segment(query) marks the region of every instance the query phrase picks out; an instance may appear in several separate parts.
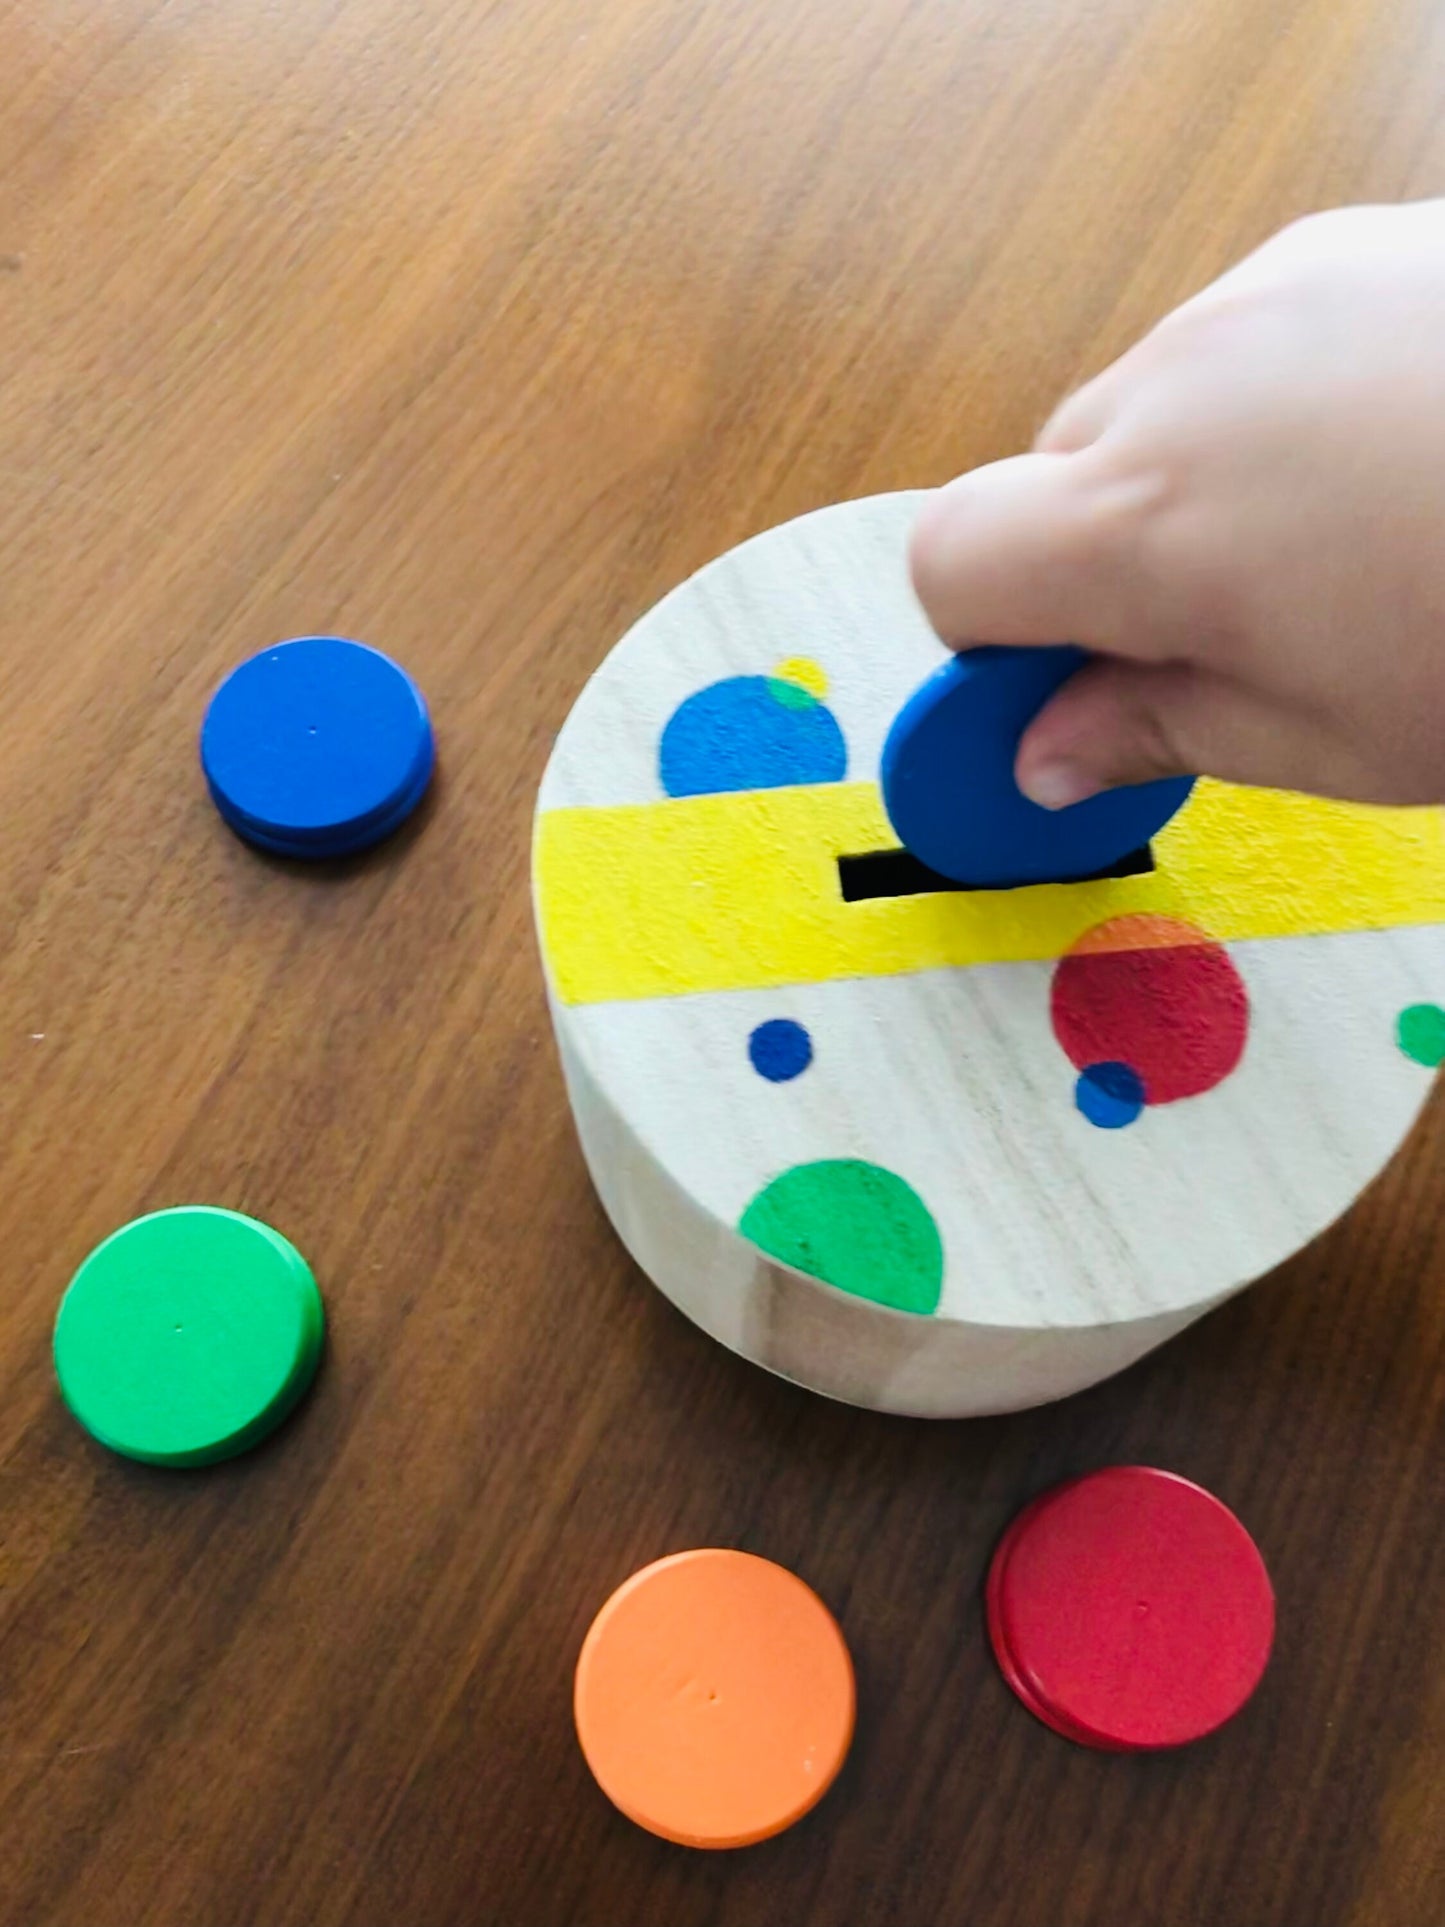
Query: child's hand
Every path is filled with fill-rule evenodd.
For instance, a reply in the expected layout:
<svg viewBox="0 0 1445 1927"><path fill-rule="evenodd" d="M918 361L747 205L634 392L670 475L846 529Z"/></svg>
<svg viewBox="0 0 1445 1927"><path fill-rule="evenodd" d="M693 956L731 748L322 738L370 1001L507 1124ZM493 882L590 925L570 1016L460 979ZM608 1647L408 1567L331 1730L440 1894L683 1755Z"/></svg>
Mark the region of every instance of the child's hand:
<svg viewBox="0 0 1445 1927"><path fill-rule="evenodd" d="M937 493L922 513L911 549L916 590L939 633L954 645L1076 641L1100 653L1038 716L1020 745L1018 782L1038 802L1058 808L1108 786L1186 772L1391 804L1445 801L1445 201L1328 213L1290 227L1181 309L1057 411L1031 454L974 471Z"/></svg>

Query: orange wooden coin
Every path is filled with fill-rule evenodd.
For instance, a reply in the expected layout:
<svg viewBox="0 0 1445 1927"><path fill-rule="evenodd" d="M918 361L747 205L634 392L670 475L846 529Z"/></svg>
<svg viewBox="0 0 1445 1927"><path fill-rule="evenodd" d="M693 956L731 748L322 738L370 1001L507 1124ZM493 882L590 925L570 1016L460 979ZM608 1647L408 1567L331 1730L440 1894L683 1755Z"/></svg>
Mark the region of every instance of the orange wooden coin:
<svg viewBox="0 0 1445 1927"><path fill-rule="evenodd" d="M824 1795L844 1762L854 1729L855 1691L851 1660L839 1626L815 1593L794 1575L772 1562L734 1550L704 1549L671 1555L637 1572L605 1603L584 1640L576 1672L574 1708L579 1739L589 1767L612 1803L640 1826L675 1843L706 1848L744 1847L777 1834L806 1814Z"/></svg>

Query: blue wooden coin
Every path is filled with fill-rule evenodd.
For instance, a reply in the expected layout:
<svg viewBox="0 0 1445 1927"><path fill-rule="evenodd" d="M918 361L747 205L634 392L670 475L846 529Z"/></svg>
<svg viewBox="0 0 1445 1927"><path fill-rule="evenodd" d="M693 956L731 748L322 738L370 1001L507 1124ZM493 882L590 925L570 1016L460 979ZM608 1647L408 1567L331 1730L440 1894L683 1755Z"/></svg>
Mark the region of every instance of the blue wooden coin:
<svg viewBox="0 0 1445 1927"><path fill-rule="evenodd" d="M962 884L985 889L1075 879L1098 875L1145 846L1185 802L1195 779L1186 776L1112 790L1060 811L1047 811L1026 798L1015 783L1014 766L1021 735L1042 706L1086 659L1085 652L1071 645L1043 648L980 647L954 658L927 680L898 712L885 743L881 763L882 794L889 819L906 850L931 869Z"/></svg>
<svg viewBox="0 0 1445 1927"><path fill-rule="evenodd" d="M337 857L369 847L395 830L419 804L431 779L435 757L433 732L424 696L406 672L379 651L341 637L313 636L285 642L251 657L228 676L212 699L201 732L201 760L210 792L223 818L238 834L262 848L299 859Z"/></svg>

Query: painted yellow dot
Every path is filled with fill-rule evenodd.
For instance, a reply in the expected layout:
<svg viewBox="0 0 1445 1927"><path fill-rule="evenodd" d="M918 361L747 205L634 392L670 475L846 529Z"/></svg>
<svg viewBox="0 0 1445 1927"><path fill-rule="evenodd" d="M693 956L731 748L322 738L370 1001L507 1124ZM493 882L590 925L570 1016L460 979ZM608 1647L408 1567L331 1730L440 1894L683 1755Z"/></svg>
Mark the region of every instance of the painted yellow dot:
<svg viewBox="0 0 1445 1927"><path fill-rule="evenodd" d="M799 686L820 702L828 693L828 678L821 666L810 658L793 657L779 663L773 671L774 678Z"/></svg>

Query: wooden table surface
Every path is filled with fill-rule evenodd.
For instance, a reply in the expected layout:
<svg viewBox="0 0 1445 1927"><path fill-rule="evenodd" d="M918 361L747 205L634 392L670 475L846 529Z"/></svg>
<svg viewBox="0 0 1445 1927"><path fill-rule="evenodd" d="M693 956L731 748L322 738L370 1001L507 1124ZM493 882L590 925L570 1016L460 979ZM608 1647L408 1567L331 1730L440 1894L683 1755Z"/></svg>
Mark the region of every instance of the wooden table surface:
<svg viewBox="0 0 1445 1927"><path fill-rule="evenodd" d="M737 1361L685 1324L626 1261L592 1196L568 1120L529 926L528 815L548 747L585 675L634 617L696 565L755 530L832 499L926 482L1024 446L1056 396L1276 224L1311 207L1445 186L1445 21L1431 0L113 0L9 0L0 85L0 1125L0 1916L7 1927L359 1927L945 1923L959 1927L1438 1927L1445 1915L1445 1114L1438 1105L1383 1183L1320 1245L1125 1377L1060 1407L991 1423L911 1423L833 1407ZM860 1729L845 1777L811 1820L764 1848L710 1857L663 1845L617 1817L589 1780L570 1728L570 1667L594 1608L639 1563L699 1542L744 1545L795 1567L840 1613L860 1669ZM1267 1683L1234 1728L1184 1755L1128 1760L1072 1749L1014 1703L985 1653L979 1585L994 1538L1022 1500L1056 1477L1121 1458L1170 1466L1217 1489L1256 1531L1278 1582L1282 1631ZM63 1413L48 1364L55 1303L91 1243L142 1210L199 1199L274 1221L314 1262L332 1321L316 1393L270 1446L207 1473L162 1474L107 1457ZM206 695L228 664L282 635L332 629L370 639L410 665L433 699L444 764L424 822L373 857L317 873L259 860L224 832L202 793L193 743Z"/></svg>

